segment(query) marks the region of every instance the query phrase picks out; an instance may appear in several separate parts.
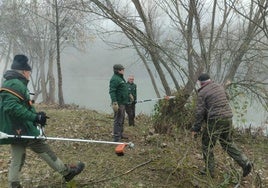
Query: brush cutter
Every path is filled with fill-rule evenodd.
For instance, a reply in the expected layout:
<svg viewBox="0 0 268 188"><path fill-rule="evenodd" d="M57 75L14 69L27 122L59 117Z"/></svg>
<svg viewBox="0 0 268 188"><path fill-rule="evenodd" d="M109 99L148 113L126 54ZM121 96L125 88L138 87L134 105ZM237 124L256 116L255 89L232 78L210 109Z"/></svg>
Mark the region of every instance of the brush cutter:
<svg viewBox="0 0 268 188"><path fill-rule="evenodd" d="M176 97L174 96L164 96L166 97L156 98L151 99L141 100L137 101L137 103L141 103L146 102L159 100L164 99L168 100Z"/></svg>
<svg viewBox="0 0 268 188"><path fill-rule="evenodd" d="M127 143L121 142L103 141L97 140L76 139L72 138L52 137L48 137L40 135L39 136L35 136L17 135L10 135L0 131L0 139L15 138L32 139L37 139L50 140L67 141L79 142L94 143L111 144L117 145L115 149L115 153L119 156L123 156L124 154L124 150L127 146L131 148L135 147L133 146L135 145L131 142Z"/></svg>

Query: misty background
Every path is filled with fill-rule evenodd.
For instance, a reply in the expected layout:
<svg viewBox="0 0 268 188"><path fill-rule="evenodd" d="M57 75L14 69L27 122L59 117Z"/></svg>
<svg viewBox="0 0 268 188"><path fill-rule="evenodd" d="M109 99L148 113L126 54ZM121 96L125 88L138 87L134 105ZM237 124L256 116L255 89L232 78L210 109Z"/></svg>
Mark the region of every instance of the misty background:
<svg viewBox="0 0 268 188"><path fill-rule="evenodd" d="M1 22L1 42L0 71L9 69L14 54L22 53L27 55L33 68L30 91L37 94L32 98L47 104L54 104L58 102L60 106L66 104L71 104L105 113L113 113L110 106L109 87L109 80L113 74L112 65L119 63L125 66L125 79L132 73L135 77L135 82L138 87L138 100L151 99L162 96L183 92L184 96L191 96L197 88L196 79L203 70L209 72L212 78L225 85L232 99L235 125L242 127L251 125L256 126L261 126L268 122L268 114L256 101L267 107L267 73L268 27L261 27L267 24L263 7L267 5L264 1L256 2L252 1L242 3L200 2L195 4L183 1L148 1L117 1L91 1L87 3L72 1L6 1L0 2ZM137 113L153 114L155 101L137 104ZM184 112L186 101L183 97L178 98L184 105L180 111ZM226 84L230 81L230 85Z"/></svg>
<svg viewBox="0 0 268 188"><path fill-rule="evenodd" d="M113 65L119 63L125 66L125 76L126 82L128 74L134 74L137 87L138 100L157 98L152 86L149 76L145 69L143 64L139 62L134 50L128 49L112 49L100 40L96 40L95 42L88 44L86 52L80 52L72 48L65 49L62 53L63 86L65 102L69 104L75 104L81 107L94 110L105 113L113 113L110 106L109 85L109 81L113 73ZM236 126L246 127L253 126L265 126L265 122L267 121L268 114L260 105L253 103L248 109L246 116L247 123L240 122L234 113L234 118ZM153 114L154 105L157 101L148 101L150 102L138 103L136 106L136 114L143 113L149 115ZM164 98L165 94L162 89L162 95Z"/></svg>
<svg viewBox="0 0 268 188"><path fill-rule="evenodd" d="M101 41L97 39L97 41L88 45L86 52L80 52L74 49L70 48L67 49L62 52L63 88L65 102L70 104L72 103L90 109L106 113L112 113L112 110L110 106L109 85L109 81L113 74L113 64L122 64L125 68L124 78L127 82L128 75L133 74L135 77L135 83L137 84L138 100L157 98L152 86L149 76L145 69L143 64L135 62L137 58L134 50L128 49L112 49ZM151 102L140 103L136 105L137 109L137 114L141 113L150 114L152 113L155 102L151 101Z"/></svg>
<svg viewBox="0 0 268 188"><path fill-rule="evenodd" d="M135 82L137 85L137 90L138 100L152 99L157 98L148 74L142 63L138 61L137 53L132 49L113 49L102 41L97 39L93 42L88 44L86 50L82 52L70 47L63 50L61 59L62 63L63 87L64 100L66 104L71 104L78 105L79 107L97 111L103 113L113 113L112 109L110 106L109 85L109 81L113 73L113 65L119 63L126 67L124 77L127 82L128 75L133 74L135 77ZM254 127L264 127L267 135L268 129L267 121L268 113L261 106L253 102L249 107L245 116L246 123L242 122L236 115L234 109L234 121L235 125L244 128L248 128L250 125ZM136 108L136 114L140 114L153 115L154 106L157 101L148 101L150 102L137 103ZM166 96L164 90L160 90L162 93L162 97ZM0 70L3 71L3 64L0 64ZM155 74L156 79L157 81L157 74ZM30 83L28 87L32 87ZM37 102L41 102L38 99ZM11 61L9 67L11 66Z"/></svg>

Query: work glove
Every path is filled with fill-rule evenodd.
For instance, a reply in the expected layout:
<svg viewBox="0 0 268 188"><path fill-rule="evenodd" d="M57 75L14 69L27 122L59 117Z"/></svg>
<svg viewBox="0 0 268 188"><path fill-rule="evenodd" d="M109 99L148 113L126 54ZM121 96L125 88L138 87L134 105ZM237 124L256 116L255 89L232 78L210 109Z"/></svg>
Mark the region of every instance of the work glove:
<svg viewBox="0 0 268 188"><path fill-rule="evenodd" d="M47 118L46 113L41 111L42 112L38 112L36 117L35 122L39 124L43 127L47 124L46 123L48 116Z"/></svg>
<svg viewBox="0 0 268 188"><path fill-rule="evenodd" d="M134 98L132 94L129 94L130 102L133 103L134 102Z"/></svg>
<svg viewBox="0 0 268 188"><path fill-rule="evenodd" d="M198 135L198 133L193 131L191 133L193 139L196 139Z"/></svg>
<svg viewBox="0 0 268 188"><path fill-rule="evenodd" d="M118 112L119 108L119 106L117 102L113 102L112 104L112 108L114 112Z"/></svg>
<svg viewBox="0 0 268 188"><path fill-rule="evenodd" d="M199 133L201 129L201 125L197 124L194 124L191 129L192 137L192 138L196 139L198 135L198 133Z"/></svg>

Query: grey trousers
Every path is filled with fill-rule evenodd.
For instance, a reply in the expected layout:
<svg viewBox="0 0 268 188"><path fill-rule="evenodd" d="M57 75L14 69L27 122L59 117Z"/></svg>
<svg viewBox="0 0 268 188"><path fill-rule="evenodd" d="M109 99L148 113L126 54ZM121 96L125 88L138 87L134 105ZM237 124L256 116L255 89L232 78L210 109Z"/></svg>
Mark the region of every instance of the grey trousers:
<svg viewBox="0 0 268 188"><path fill-rule="evenodd" d="M119 105L119 109L118 111L114 113L114 132L113 130L114 137L114 141L117 142L121 140L124 129L123 124L124 126L125 112L125 105Z"/></svg>
<svg viewBox="0 0 268 188"><path fill-rule="evenodd" d="M33 152L37 153L50 167L64 176L68 174L69 173L69 169L55 154L45 142L44 140L29 140L29 141L21 143L22 144L11 144L11 163L9 168L8 177L9 186L11 187L11 183L14 182L20 182L19 178L21 169L24 164L26 155L26 148L30 148Z"/></svg>

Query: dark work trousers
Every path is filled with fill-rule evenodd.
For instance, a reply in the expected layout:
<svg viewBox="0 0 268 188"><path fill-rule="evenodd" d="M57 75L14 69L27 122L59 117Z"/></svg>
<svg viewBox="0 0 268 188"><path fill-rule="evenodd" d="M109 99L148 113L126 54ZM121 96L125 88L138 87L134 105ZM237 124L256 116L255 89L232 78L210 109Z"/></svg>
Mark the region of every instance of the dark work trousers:
<svg viewBox="0 0 268 188"><path fill-rule="evenodd" d="M135 116L135 104L133 103L131 104L127 104L126 107L126 112L128 116L129 127L130 126L134 126L135 124L135 120L134 122Z"/></svg>
<svg viewBox="0 0 268 188"><path fill-rule="evenodd" d="M222 119L220 120L209 120L209 121L205 127L204 126L202 137L202 147L203 157L206 164L206 168L208 169L210 173L214 173L215 162L214 159L213 149L218 139L222 147L228 154L230 156L242 167L246 165L249 160L248 159L243 152L241 152L233 142L232 137L232 119Z"/></svg>
<svg viewBox="0 0 268 188"><path fill-rule="evenodd" d="M115 142L119 142L121 140L124 128L123 129L125 114L125 105L119 105L119 107L118 111L114 113L114 140Z"/></svg>

